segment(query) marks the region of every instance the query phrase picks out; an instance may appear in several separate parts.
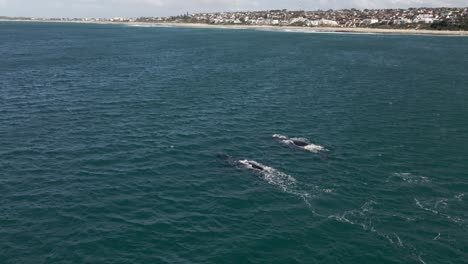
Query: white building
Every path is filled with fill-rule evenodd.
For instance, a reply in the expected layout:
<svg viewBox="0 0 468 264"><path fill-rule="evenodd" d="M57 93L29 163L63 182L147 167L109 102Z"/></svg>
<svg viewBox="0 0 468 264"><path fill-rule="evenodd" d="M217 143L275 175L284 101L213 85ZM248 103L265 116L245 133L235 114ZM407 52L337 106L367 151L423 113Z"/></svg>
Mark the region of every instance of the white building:
<svg viewBox="0 0 468 264"><path fill-rule="evenodd" d="M422 23L420 22L429 23L433 23L434 21L434 16L431 14L420 14L422 15L418 15L413 21L415 23Z"/></svg>
<svg viewBox="0 0 468 264"><path fill-rule="evenodd" d="M362 24L369 25L378 23L380 21L377 19L364 19L362 22Z"/></svg>
<svg viewBox="0 0 468 264"><path fill-rule="evenodd" d="M312 26L323 26L321 25L330 26L337 26L339 25L338 22L331 20L323 19L319 19L321 20L317 20L309 21L309 25Z"/></svg>

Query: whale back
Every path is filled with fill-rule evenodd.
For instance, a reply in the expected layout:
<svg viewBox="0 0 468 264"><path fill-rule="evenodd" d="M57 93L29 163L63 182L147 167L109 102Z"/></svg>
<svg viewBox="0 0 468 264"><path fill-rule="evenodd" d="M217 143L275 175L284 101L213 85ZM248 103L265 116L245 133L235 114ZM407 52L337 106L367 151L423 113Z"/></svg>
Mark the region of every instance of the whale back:
<svg viewBox="0 0 468 264"><path fill-rule="evenodd" d="M303 141L297 140L292 140L294 144L295 145L300 147L304 147L310 144L307 144L309 143Z"/></svg>

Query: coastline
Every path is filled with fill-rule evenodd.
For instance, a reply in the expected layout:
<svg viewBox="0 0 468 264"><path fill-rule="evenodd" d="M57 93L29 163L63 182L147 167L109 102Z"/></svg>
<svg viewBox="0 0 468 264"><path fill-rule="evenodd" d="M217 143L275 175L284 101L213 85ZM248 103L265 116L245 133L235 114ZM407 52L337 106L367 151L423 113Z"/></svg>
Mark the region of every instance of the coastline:
<svg viewBox="0 0 468 264"><path fill-rule="evenodd" d="M134 22L117 22L85 21L66 21L44 20L24 20L0 19L0 22L28 22L35 23L33 22L60 23L98 24L108 24L133 26L176 27L186 28L223 29L246 29L280 31L322 33L348 33L371 34L387 34L410 35L422 35L445 36L468 36L468 31L450 31L428 30L406 29L389 29L367 28L355 28L333 27L308 27L286 26L254 25L218 25L206 24L184 23L156 23Z"/></svg>
<svg viewBox="0 0 468 264"><path fill-rule="evenodd" d="M302 27L290 26L246 25L219 25L201 24L179 23L148 23L149 25L162 26L197 28L208 28L231 29L240 29L279 30L277 31L286 30L296 32L308 32L331 33L356 33L379 34L397 34L420 35L463 36L468 36L468 31L449 31L427 30L405 29L387 29L365 28L352 28L330 27ZM143 22L138 24L146 25ZM130 23L134 25L139 23Z"/></svg>

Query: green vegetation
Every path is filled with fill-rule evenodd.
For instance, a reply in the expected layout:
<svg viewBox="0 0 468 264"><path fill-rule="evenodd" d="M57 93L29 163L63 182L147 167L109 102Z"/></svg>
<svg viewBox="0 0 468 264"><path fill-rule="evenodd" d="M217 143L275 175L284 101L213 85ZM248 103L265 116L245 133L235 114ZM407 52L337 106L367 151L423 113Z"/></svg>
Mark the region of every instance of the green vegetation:
<svg viewBox="0 0 468 264"><path fill-rule="evenodd" d="M442 20L444 21L439 21L432 23L428 29L437 30L468 30L468 18L464 17L461 22L455 23L454 23L450 21Z"/></svg>

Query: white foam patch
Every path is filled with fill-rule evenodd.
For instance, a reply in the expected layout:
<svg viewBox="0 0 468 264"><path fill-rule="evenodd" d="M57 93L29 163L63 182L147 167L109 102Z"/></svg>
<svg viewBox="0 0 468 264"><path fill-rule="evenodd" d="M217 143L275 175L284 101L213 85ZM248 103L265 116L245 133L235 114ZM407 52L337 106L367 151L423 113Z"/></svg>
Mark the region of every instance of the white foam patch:
<svg viewBox="0 0 468 264"><path fill-rule="evenodd" d="M423 210L439 216L441 216L454 223L461 225L466 222L463 219L457 216L452 216L444 213L437 210L439 208L441 208L441 204L445 204L444 206L446 207L446 203L450 200L446 199L438 200L434 205L432 208L428 206L423 204L422 202L415 198L414 198L416 206Z"/></svg>
<svg viewBox="0 0 468 264"><path fill-rule="evenodd" d="M303 148L311 152L318 152L323 151L326 149L322 146L313 144L310 144L306 146Z"/></svg>
<svg viewBox="0 0 468 264"><path fill-rule="evenodd" d="M376 229L373 223L372 215L374 210L373 206L377 204L377 202L370 200L358 209L346 211L340 215L332 215L328 217L337 221L353 225L360 226L364 231L368 231L374 233L378 236L383 238L393 245L403 248L405 248L403 241L397 233L387 234Z"/></svg>
<svg viewBox="0 0 468 264"><path fill-rule="evenodd" d="M376 35L380 33L368 32L348 32L340 31L324 30L319 28L315 29L311 28L302 29L290 28L292 29L284 28L252 28L255 30L260 31L279 32L292 33L313 34L338 34L351 35Z"/></svg>
<svg viewBox="0 0 468 264"><path fill-rule="evenodd" d="M422 204L418 199L414 198L416 205L420 208L424 210L435 214L439 214L439 212L435 210L428 208L422 205Z"/></svg>
<svg viewBox="0 0 468 264"><path fill-rule="evenodd" d="M435 202L434 207L436 209L440 208L444 209L448 207L448 199L440 199L442 200L437 200L439 201Z"/></svg>
<svg viewBox="0 0 468 264"><path fill-rule="evenodd" d="M394 233L394 235L397 239L397 245L401 247L403 247L404 246L402 241L398 235L399 234Z"/></svg>
<svg viewBox="0 0 468 264"><path fill-rule="evenodd" d="M286 140L289 138L287 136L279 134L275 134L271 137L282 140Z"/></svg>
<svg viewBox="0 0 468 264"><path fill-rule="evenodd" d="M154 24L124 24L125 26L134 27L141 27L146 28L161 27L166 28L175 27L171 25Z"/></svg>
<svg viewBox="0 0 468 264"><path fill-rule="evenodd" d="M279 171L273 168L252 160L238 160L239 164L243 167L248 169L260 175L261 179L269 184L274 186L287 193L292 194L302 199L307 206L312 209L310 201L316 194L321 193L330 193L334 191L330 189L322 189L318 186L314 186L311 190L307 191L305 190L306 188L298 183L296 179L290 175ZM318 216L325 217L325 216L319 214L312 210L313 213Z"/></svg>
<svg viewBox="0 0 468 264"><path fill-rule="evenodd" d="M415 175L411 173L393 173L392 176L398 178L407 183L412 184L417 184L428 183L432 181L427 177L423 176Z"/></svg>
<svg viewBox="0 0 468 264"><path fill-rule="evenodd" d="M354 218L361 218L366 215L373 210L373 205L377 204L375 201L371 200L367 202L360 208L355 210L353 210L345 211L343 214L339 215L332 215L327 218L332 218L340 222L349 223L349 224L358 225L362 226L364 230L369 230L373 229L373 227L371 223L371 221L367 223L360 223Z"/></svg>
<svg viewBox="0 0 468 264"><path fill-rule="evenodd" d="M365 231L372 233L385 240L391 245L403 252L406 252L420 262L425 264L421 257L422 253L415 247L411 243L407 242L405 243L403 239L395 232L387 232L379 229L374 225L373 221L378 215L374 211L374 205L378 204L375 200L370 200L363 205L357 209L346 211L342 214L336 215L332 215L328 217L335 220L340 222L357 226L361 227ZM379 222L377 218L377 222Z"/></svg>
<svg viewBox="0 0 468 264"><path fill-rule="evenodd" d="M457 201L462 202L463 201L463 197L466 195L463 193L459 194L454 196L454 197Z"/></svg>
<svg viewBox="0 0 468 264"><path fill-rule="evenodd" d="M423 264L427 264L426 263L421 257L422 256L418 256L418 260Z"/></svg>
<svg viewBox="0 0 468 264"><path fill-rule="evenodd" d="M296 179L289 175L281 172L271 167L269 167L255 161L249 160L240 160L239 162L247 168L254 170L259 173L266 182L277 187L286 192L290 192L296 185ZM264 170L258 170L252 165L255 165L262 168Z"/></svg>

